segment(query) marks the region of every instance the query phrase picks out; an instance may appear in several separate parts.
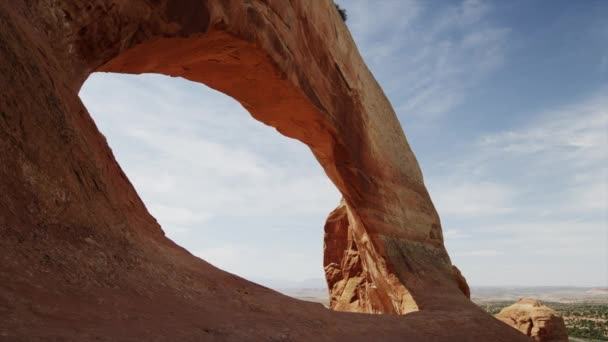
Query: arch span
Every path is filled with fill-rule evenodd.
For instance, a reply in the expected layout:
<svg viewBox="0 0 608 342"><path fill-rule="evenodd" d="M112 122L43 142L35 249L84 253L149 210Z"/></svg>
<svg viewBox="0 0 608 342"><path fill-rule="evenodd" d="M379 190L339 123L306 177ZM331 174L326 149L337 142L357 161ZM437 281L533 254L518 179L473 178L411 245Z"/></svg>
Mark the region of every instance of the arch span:
<svg viewBox="0 0 608 342"><path fill-rule="evenodd" d="M281 133L307 144L344 197L338 210L347 220L347 224L334 227L331 222L327 224L325 260L333 308L349 311L401 314L418 310L417 294L410 284L421 282L423 270L430 279L424 281L424 293L432 291L434 297L447 290L429 290L430 283L457 290L449 258L444 248L439 220L424 186L421 173L392 109L371 75L364 67L350 71L358 52L343 25L330 26L331 31L344 30L344 36L335 35L335 42L323 41L316 29L291 27L282 21L274 25L265 22L288 8L277 7L276 12L253 5L243 7L248 32L256 32L252 40L240 38L229 31L231 18L215 18L205 34L194 34L187 37L154 38L127 49L95 70L123 73L157 73L181 77L208 85L237 99L256 119L276 128ZM335 250L339 245L336 240L345 238L349 248ZM345 52L332 51L330 46L346 46ZM335 9L331 8L328 14L335 16Z"/></svg>
<svg viewBox="0 0 608 342"><path fill-rule="evenodd" d="M324 92L314 90L312 85L304 91L282 72L274 61L254 43L239 39L226 32L213 30L202 36L186 38L160 38L136 46L127 50L96 70L123 73L157 73L181 77L208 85L237 99L256 119L276 128L280 133L303 142L308 146L345 198L337 211L347 219L344 225L334 226L330 221L326 227L325 265L329 279L333 308L348 311L402 314L419 310L416 302L406 286L406 277L415 275L419 270L394 270L407 259L416 259L419 252L399 252L404 243L393 240L387 244L378 237L399 238L406 232L424 252L432 248L436 258L444 258L434 265L448 271L448 285L452 280L449 260L443 248L438 220L426 193L417 166L411 167L415 174L381 175L386 164L397 162L379 160L365 122L371 120L361 117L362 107L356 99L361 98L352 89L348 89L340 78L327 80L328 85L336 84L344 93L332 96L338 103L330 102L323 106ZM389 210L412 210L408 208L387 207L388 202L384 194L388 192L406 192L410 199L427 208L425 213L416 213L424 221L416 223L418 227L407 227L409 222L385 222L399 216ZM394 183L383 181L382 177L402 177L412 183L400 190ZM326 105L342 111L341 120L323 111ZM376 217L365 218L369 223L362 221L358 212L366 210L373 211ZM404 260L393 260L379 249L395 248L396 257ZM401 143L404 151L409 149L401 134L391 143ZM349 245L349 249L339 248L338 238ZM306 79L303 84L313 84ZM380 123L385 120L379 114ZM378 230L368 229L368 225Z"/></svg>
<svg viewBox="0 0 608 342"><path fill-rule="evenodd" d="M365 65L332 2L253 0L191 0L183 1L62 0L1 3L3 55L2 88L10 90L2 94L0 189L2 193L2 293L9 317L0 324L29 337L36 331L47 331L50 336L98 336L100 327L124 338L164 337L176 340L188 338L314 340L394 338L409 336L414 340L456 340L460 339L517 341L522 338L472 304L463 293L469 291L463 278L452 265L443 244L440 221L423 183L421 172L388 100ZM325 264L334 309L347 311L408 314L404 317L345 315L287 298L216 269L171 243L148 213L76 95L79 88L93 70L129 73L153 72L182 77L208 85L239 100L255 118L307 144L343 197L342 203L329 217L325 229ZM75 320L80 329L69 329Z"/></svg>

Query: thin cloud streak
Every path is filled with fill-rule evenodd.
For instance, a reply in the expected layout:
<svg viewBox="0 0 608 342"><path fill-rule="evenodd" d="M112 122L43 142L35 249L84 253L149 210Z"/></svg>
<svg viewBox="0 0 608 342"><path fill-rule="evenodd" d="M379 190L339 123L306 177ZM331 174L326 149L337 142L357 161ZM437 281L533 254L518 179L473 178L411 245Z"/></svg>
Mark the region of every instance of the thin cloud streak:
<svg viewBox="0 0 608 342"><path fill-rule="evenodd" d="M455 261L465 271L472 270L477 274L488 272L492 265L481 261L476 256L492 256L498 263L521 267L521 273L530 276L528 284L547 285L552 283L549 279L559 279L558 269L547 268L542 271L547 275L546 283L535 274L532 265L546 265L544 258L554 258L558 263L572 257L577 263L566 263L561 271L572 273L573 279L561 280L560 284L583 285L607 283L608 201L608 149L608 93L603 89L594 95L563 107L533 115L533 119L518 127L489 134L481 134L477 141L459 154L457 161L443 161L452 166L450 178L435 174L426 179L447 231L453 226L459 227L459 233L474 236L474 239L458 239L456 235L446 234L446 243ZM509 282L506 274L495 279L497 285ZM496 251L497 253L469 252L473 251ZM483 283L476 275L477 284Z"/></svg>
<svg viewBox="0 0 608 342"><path fill-rule="evenodd" d="M489 3L480 1L465 1L461 3L453 3L438 10L432 7L431 2L421 1L396 1L379 4L375 2L360 0L344 1L350 17L348 25L365 59L387 93L399 115L403 117L415 116L419 120L437 120L462 103L471 88L478 86L484 79L504 63L510 28L496 26L485 18L494 10ZM376 18L384 18L380 23ZM381 23L390 23L390 27Z"/></svg>
<svg viewBox="0 0 608 342"><path fill-rule="evenodd" d="M338 204L340 196L306 146L299 142L282 136L272 129L256 121L233 99L200 85L184 80L158 75L143 75L93 74L83 87L81 96L102 132L106 135L119 163L129 177L151 213L159 222L167 234L179 244L219 267L243 276L276 275L282 269L284 278L322 278L322 229L326 216ZM291 238L297 232L300 244L295 246ZM305 263L298 255L310 255Z"/></svg>

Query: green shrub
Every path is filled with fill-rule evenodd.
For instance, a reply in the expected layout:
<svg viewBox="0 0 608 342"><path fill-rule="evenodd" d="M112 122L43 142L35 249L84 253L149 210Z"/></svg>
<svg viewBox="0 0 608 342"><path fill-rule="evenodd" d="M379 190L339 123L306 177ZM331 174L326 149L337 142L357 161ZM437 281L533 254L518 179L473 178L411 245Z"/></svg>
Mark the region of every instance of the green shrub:
<svg viewBox="0 0 608 342"><path fill-rule="evenodd" d="M347 16L346 9L342 8L337 4L335 4L335 6L338 12L343 20L344 21L348 20L347 19Z"/></svg>

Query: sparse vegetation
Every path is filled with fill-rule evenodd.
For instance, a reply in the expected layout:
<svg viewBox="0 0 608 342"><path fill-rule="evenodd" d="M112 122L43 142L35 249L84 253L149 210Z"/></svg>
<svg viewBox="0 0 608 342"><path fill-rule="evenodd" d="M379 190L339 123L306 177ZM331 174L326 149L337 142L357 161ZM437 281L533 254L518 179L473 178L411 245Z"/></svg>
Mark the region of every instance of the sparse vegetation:
<svg viewBox="0 0 608 342"><path fill-rule="evenodd" d="M594 341L608 341L608 304L586 303L567 303L545 302L546 305L559 312L563 317L570 337L575 337L593 340ZM476 303L492 315L496 315L503 308L512 304L510 301L494 301L490 302L482 302Z"/></svg>
<svg viewBox="0 0 608 342"><path fill-rule="evenodd" d="M343 21L345 21L347 20L347 16L346 9L345 9L341 7L337 4L335 4L335 6L337 10L341 17L342 17Z"/></svg>

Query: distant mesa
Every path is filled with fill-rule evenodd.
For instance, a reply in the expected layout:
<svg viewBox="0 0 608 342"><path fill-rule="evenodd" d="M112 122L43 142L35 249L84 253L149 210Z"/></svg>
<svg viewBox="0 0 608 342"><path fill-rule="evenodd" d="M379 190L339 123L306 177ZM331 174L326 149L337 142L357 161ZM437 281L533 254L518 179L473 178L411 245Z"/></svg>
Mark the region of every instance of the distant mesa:
<svg viewBox="0 0 608 342"><path fill-rule="evenodd" d="M495 317L520 331L530 337L535 341L544 342L568 342L567 330L563 318L559 313L545 305L540 301L532 299L522 298L514 304L503 309Z"/></svg>

